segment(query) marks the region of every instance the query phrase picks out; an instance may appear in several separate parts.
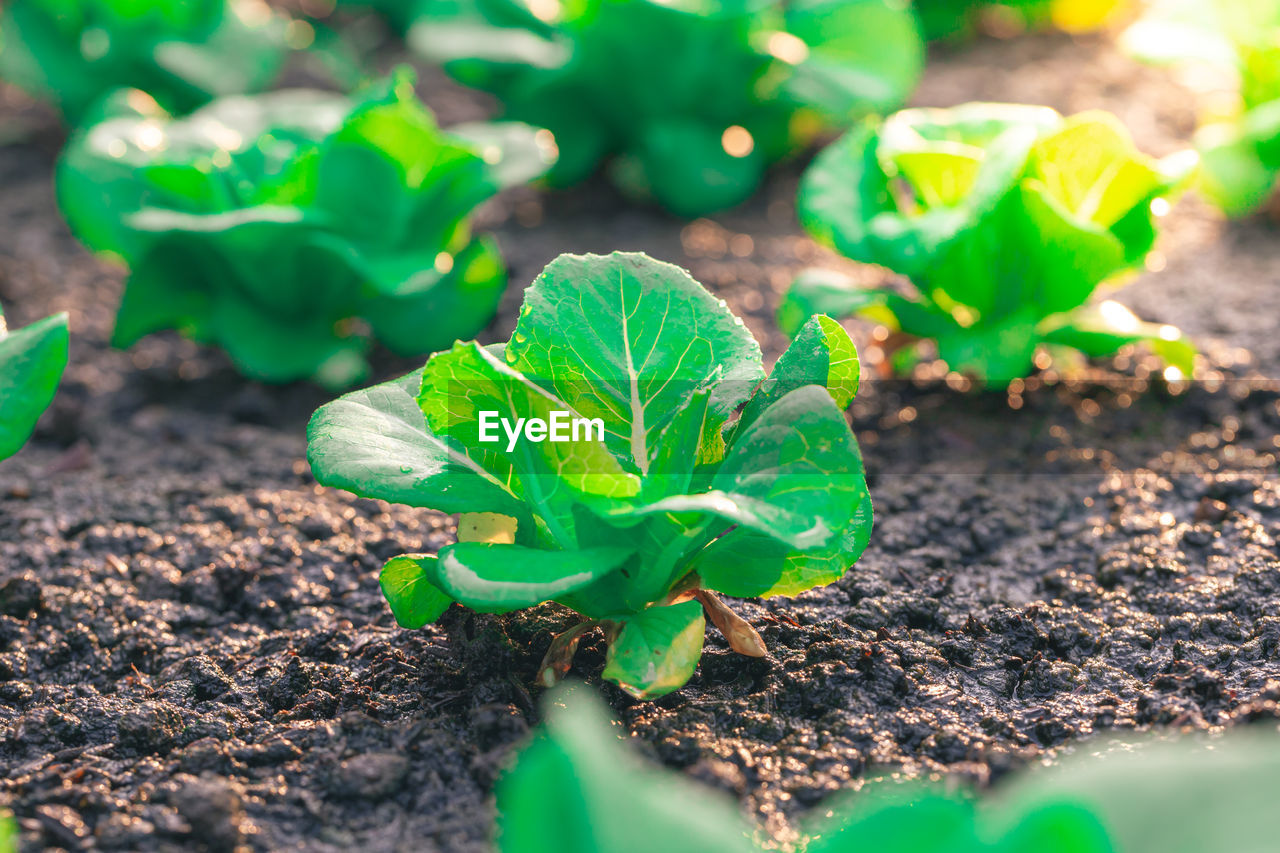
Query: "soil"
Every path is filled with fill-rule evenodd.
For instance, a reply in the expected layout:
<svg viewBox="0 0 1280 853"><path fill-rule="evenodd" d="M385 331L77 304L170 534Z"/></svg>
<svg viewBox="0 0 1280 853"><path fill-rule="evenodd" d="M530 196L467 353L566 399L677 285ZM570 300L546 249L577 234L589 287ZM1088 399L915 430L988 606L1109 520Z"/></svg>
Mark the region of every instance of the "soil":
<svg viewBox="0 0 1280 853"><path fill-rule="evenodd" d="M13 142L0 149L0 294L14 326L59 310L72 312L72 360L59 396L30 447L0 467L0 802L19 816L25 850L485 850L492 819L491 784L539 714L533 675L552 634L570 624L567 612L549 606L499 619L453 609L437 625L411 632L396 628L375 579L385 558L449 542L450 519L316 487L304 461L304 422L328 395L307 385L268 388L239 379L221 355L164 333L121 353L105 345L123 275L79 248L56 217L49 176L61 137L51 115L3 91L0 125ZM573 673L602 690L644 752L729 793L768 831L784 836L822 799L886 768L954 774L982 785L1091 735L1275 720L1280 693L1280 484L1276 461L1280 414L1280 239L1265 223L1225 224L1193 197L1174 207L1153 268L1119 294L1143 317L1177 324L1201 341L1209 361L1206 381L1168 385L1139 356L1125 356L1068 382L1031 381L1011 394L961 390L935 380L867 382L853 409L878 514L871 548L841 582L796 598L735 603L759 627L772 655L759 661L734 655L712 629L699 670L687 688L653 703L636 703L600 680L601 640L583 643ZM797 228L792 201L801 163L783 164L755 200L725 215L688 224L622 201L601 180L565 194L510 193L485 211L511 264L513 291L489 338L506 339L523 286L558 252L637 248L684 266L744 316L773 357L783 344L770 316L793 272L814 262L877 278L818 249ZM1116 111L1151 153L1172 152L1193 128L1200 94L1120 56L1106 39L1033 36L938 53L915 100L933 106L984 98ZM428 75L422 91L447 121L483 114L487 103ZM867 328L853 323L869 365L876 359ZM382 379L414 366L388 359L377 365Z"/></svg>

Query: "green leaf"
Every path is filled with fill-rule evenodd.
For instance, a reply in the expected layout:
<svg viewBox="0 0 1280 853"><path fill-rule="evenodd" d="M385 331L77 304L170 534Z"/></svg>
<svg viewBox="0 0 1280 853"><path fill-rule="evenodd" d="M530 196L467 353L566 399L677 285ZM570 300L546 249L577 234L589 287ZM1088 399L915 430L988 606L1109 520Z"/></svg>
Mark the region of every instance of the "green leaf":
<svg viewBox="0 0 1280 853"><path fill-rule="evenodd" d="M786 84L786 92L799 103L818 108L839 121L868 112L890 110L904 102L914 88L924 64L924 51L915 22L893 5L872 0L805 0L786 6L787 31L809 47Z"/></svg>
<svg viewBox="0 0 1280 853"><path fill-rule="evenodd" d="M826 387L837 407L842 410L849 406L858 389L860 365L854 344L840 325L825 314L817 314L808 319L775 365L770 376L749 400L734 428L735 434L742 431L771 405L792 391L807 385Z"/></svg>
<svg viewBox="0 0 1280 853"><path fill-rule="evenodd" d="M704 587L736 598L790 596L837 581L863 553L871 536L873 515L870 494L865 494L839 539L831 545L806 551L796 550L774 538L740 526L717 539L699 553L690 568L700 576Z"/></svg>
<svg viewBox="0 0 1280 853"><path fill-rule="evenodd" d="M1090 356L1109 356L1127 344L1145 343L1170 367L1176 370L1176 378L1189 378L1194 375L1194 363L1197 350L1187 337L1173 326L1142 322L1125 307L1114 301L1108 300L1098 304L1086 306L1076 311L1050 318L1043 324L1042 337L1044 342L1072 347Z"/></svg>
<svg viewBox="0 0 1280 853"><path fill-rule="evenodd" d="M1033 152L1034 174L1045 185L1051 196L1075 216L1107 229L1161 185L1161 177L1150 159L1142 156L1134 146L1127 131L1117 118L1106 112L1090 112L1070 117L1057 132L1039 139Z"/></svg>
<svg viewBox="0 0 1280 853"><path fill-rule="evenodd" d="M613 682L637 699L651 699L667 694L685 685L694 672L701 654L705 632L705 621L700 602L688 601L680 604L652 607L622 619L619 632L609 645L603 677Z"/></svg>
<svg viewBox="0 0 1280 853"><path fill-rule="evenodd" d="M749 830L733 801L682 776L640 760L624 742L599 700L577 687L559 690L547 704L546 720L532 742L520 751L514 766L499 779L496 790L498 816L496 846L501 853L531 853L554 850L560 853L640 853L659 849L667 853L745 853L756 848L749 840Z"/></svg>
<svg viewBox="0 0 1280 853"><path fill-rule="evenodd" d="M61 314L44 319L19 330L8 332L0 311L0 461L14 455L29 438L40 416L52 401L68 359L69 337L67 314Z"/></svg>
<svg viewBox="0 0 1280 853"><path fill-rule="evenodd" d="M1039 341L1036 331L1036 317L1033 309L1024 309L1011 316L987 323L980 323L968 328L959 329L937 338L939 356L951 370L982 378L997 386L1005 386L1013 380L1027 375L1031 369L1036 347Z"/></svg>
<svg viewBox="0 0 1280 853"><path fill-rule="evenodd" d="M448 272L440 273L435 266L438 256L417 259L416 269L410 273L394 272L388 275L384 266L370 271L369 278L398 281L397 292L372 298L363 310L377 337L392 351L402 356L417 355L444 350L457 339L467 339L481 332L490 322L506 289L507 275L496 242L487 235L472 242L451 258ZM449 322L440 324L440 317L449 317Z"/></svg>
<svg viewBox="0 0 1280 853"><path fill-rule="evenodd" d="M474 456L453 447L430 431L415 398L421 386L421 370L401 378L346 395L318 409L308 425L308 459L318 483L347 490L358 495L416 507L429 507L445 512L494 511L519 517L526 514L511 484L511 469L495 453Z"/></svg>
<svg viewBox="0 0 1280 853"><path fill-rule="evenodd" d="M860 286L847 276L831 271L811 268L800 272L781 302L777 317L780 329L790 335L796 334L809 319L817 315L837 316L860 315L920 337L936 337L952 330L957 324L955 320L936 306L911 300L888 288L869 288Z"/></svg>
<svg viewBox="0 0 1280 853"><path fill-rule="evenodd" d="M479 612L503 613L531 606L569 594L586 586L618 569L635 555L627 548L585 548L574 551L546 551L514 545L471 542L461 542L442 549L431 576L437 585L455 599Z"/></svg>
<svg viewBox="0 0 1280 853"><path fill-rule="evenodd" d="M1161 742L1153 739L1101 747L1066 758L1060 765L1025 775L1017 786L1006 789L992 807L1009 824L1008 815L1033 814L1056 804L1068 803L1095 816L1111 837L1111 846L1077 849L1172 853L1196 853L1207 850L1265 850L1273 845L1275 825L1268 795L1280 784L1280 744L1273 730L1237 730L1217 739L1193 736Z"/></svg>
<svg viewBox="0 0 1280 853"><path fill-rule="evenodd" d="M436 586L432 580L436 575L437 558L433 555L413 554L392 558L382 568L379 579L381 588L398 624L405 629L418 629L437 620L448 608L453 600Z"/></svg>
<svg viewBox="0 0 1280 853"><path fill-rule="evenodd" d="M659 434L693 394L718 377L713 385L706 431L717 430L764 376L759 347L740 320L680 268L632 252L607 255L560 256L545 269L528 291L507 355L508 362L526 375L549 384L572 409L586 417L605 420L605 443L614 455L629 462L634 470L644 475L651 466Z"/></svg>
<svg viewBox="0 0 1280 853"><path fill-rule="evenodd" d="M859 451L844 416L824 387L807 385L786 393L737 434L711 484L748 510L731 519L802 549L828 544L836 538L867 491Z"/></svg>
<svg viewBox="0 0 1280 853"><path fill-rule="evenodd" d="M689 492L695 473L699 467L719 463L723 458L725 449L723 440L718 431L708 422L711 389L705 389L696 393L684 403L657 438L652 464L644 479L642 495L646 501Z"/></svg>
<svg viewBox="0 0 1280 853"><path fill-rule="evenodd" d="M977 853L985 848L977 836L973 803L915 786L881 784L820 825L820 832L807 846L806 853L854 853L866 850L902 851L906 853Z"/></svg>

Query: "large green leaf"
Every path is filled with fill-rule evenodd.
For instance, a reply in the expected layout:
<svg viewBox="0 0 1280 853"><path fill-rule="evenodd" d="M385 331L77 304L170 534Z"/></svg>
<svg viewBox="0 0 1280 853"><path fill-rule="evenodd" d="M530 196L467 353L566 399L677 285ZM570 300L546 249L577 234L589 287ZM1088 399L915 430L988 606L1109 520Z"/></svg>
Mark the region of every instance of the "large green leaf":
<svg viewBox="0 0 1280 853"><path fill-rule="evenodd" d="M503 853L638 853L661 850L665 853L743 853L755 849L737 806L722 794L704 788L684 777L640 761L622 739L598 699L585 695L585 687L553 693L555 705L547 702L548 716L533 741L520 752L514 767L499 780L496 790L498 816L496 846Z"/></svg>
<svg viewBox="0 0 1280 853"><path fill-rule="evenodd" d="M14 455L29 438L40 416L52 401L68 359L69 337L67 314L58 314L12 332L7 330L3 314L0 310L0 461Z"/></svg>
<svg viewBox="0 0 1280 853"><path fill-rule="evenodd" d="M705 634L705 621L700 602L687 601L680 604L652 607L622 619L620 629L608 648L603 676L638 699L651 699L664 695L682 687L692 675L700 658Z"/></svg>
<svg viewBox="0 0 1280 853"><path fill-rule="evenodd" d="M609 547L548 551L507 544L460 542L442 549L431 576L438 587L457 600L477 611L501 613L533 606L574 592L617 570L635 555L627 548Z"/></svg>
<svg viewBox="0 0 1280 853"><path fill-rule="evenodd" d="M548 265L529 290L506 357L510 365L555 389L557 395L583 416L604 419L606 446L642 475L650 469L659 434L687 401L713 379L706 430L716 430L763 376L759 347L740 320L681 269L639 254L616 253L606 256L563 255Z"/></svg>
<svg viewBox="0 0 1280 853"><path fill-rule="evenodd" d="M508 465L495 453L471 454L450 445L429 430L416 398L421 385L421 370L395 380L350 393L318 409L308 427L308 458L317 481L361 496L449 512L493 511L516 516L525 515Z"/></svg>

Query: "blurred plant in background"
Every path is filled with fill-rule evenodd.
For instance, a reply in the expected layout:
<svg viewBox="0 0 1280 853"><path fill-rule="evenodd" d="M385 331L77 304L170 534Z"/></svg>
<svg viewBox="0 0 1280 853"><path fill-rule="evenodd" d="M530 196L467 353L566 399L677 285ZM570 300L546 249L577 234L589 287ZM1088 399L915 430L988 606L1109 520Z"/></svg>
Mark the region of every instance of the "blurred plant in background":
<svg viewBox="0 0 1280 853"><path fill-rule="evenodd" d="M59 314L14 331L8 331L2 309L0 312L0 462L16 453L30 437L38 419L53 399L68 359L69 337L67 314Z"/></svg>
<svg viewBox="0 0 1280 853"><path fill-rule="evenodd" d="M838 795L818 810L798 843L780 848L819 853L1187 853L1271 851L1280 827L1272 805L1280 781L1280 738L1273 725L1264 730L1240 730L1223 737L1091 744L1053 766L1024 771L980 798L970 792L917 782L871 781L853 794ZM752 830L728 796L639 759L593 693L574 685L548 696L545 721L497 787L497 848L503 853L650 853L735 853L780 849L779 843Z"/></svg>
<svg viewBox="0 0 1280 853"><path fill-rule="evenodd" d="M1113 21L1133 5L1131 0L1004 0L998 3L987 0L913 0L923 33L928 40L956 39L968 37L981 28L998 35L1009 35L1029 29L1052 27L1071 33L1085 32L1099 28Z"/></svg>
<svg viewBox="0 0 1280 853"><path fill-rule="evenodd" d="M860 115L899 107L912 91L921 70L922 47L910 9L892 0L799 0L785 4L763 0L592 0L563 4L555 0L426 0L407 38L424 57L439 62L460 82L494 93L503 101L506 115L553 131L561 156L550 177L559 186L580 182L611 156L614 181L632 195L650 197L680 216L693 216L739 204L757 188L766 166L813 139L822 128L843 128Z"/></svg>
<svg viewBox="0 0 1280 853"><path fill-rule="evenodd" d="M477 332L491 319L505 285L505 271L494 240L471 236L470 213L504 186L526 182L547 170L554 153L534 129L517 123L467 125L442 133L413 93L412 79L403 72L353 100L329 93L300 90L221 99L186 118L174 118L140 91L119 92L104 108L104 120L73 135L56 170L59 204L74 234L91 248L124 261L131 270L112 341L123 347L160 328L178 328L198 341L216 343L249 376L274 383L309 377L330 387L348 386L366 375L364 352L373 337L403 356L429 353Z"/></svg>
<svg viewBox="0 0 1280 853"><path fill-rule="evenodd" d="M185 113L221 95L261 91L273 82L286 57L285 21L260 0L11 0L0 15L0 77L37 97L56 103L69 123L78 124L100 97L120 87L138 88L150 94L166 111Z"/></svg>
<svg viewBox="0 0 1280 853"><path fill-rule="evenodd" d="M821 153L802 178L798 202L801 221L815 238L857 261L882 265L910 279L914 297L892 288L862 288L831 272L802 272L779 308L779 325L791 334L812 314L862 314L889 326L908 340L896 354L896 367L907 371L921 355L917 343L931 338L948 367L1001 385L1028 374L1039 346L1103 356L1133 342L1146 341L1180 378L1192 374L1194 349L1174 327L1143 323L1117 302L1089 303L1096 287L1141 267L1156 237L1155 214L1163 212L1197 165L1194 153L1187 151L1156 162L1137 151L1124 127L1110 113L1085 113L1066 119L1046 107L975 103L948 109L908 110L851 132Z"/></svg>
<svg viewBox="0 0 1280 853"><path fill-rule="evenodd" d="M1242 217L1261 210L1273 196L1280 174L1280 0L1159 0L1142 19L1127 30L1122 41L1133 55L1152 62L1198 66L1218 75L1227 87L1204 117L1195 141L1204 162L1202 189L1230 217Z"/></svg>

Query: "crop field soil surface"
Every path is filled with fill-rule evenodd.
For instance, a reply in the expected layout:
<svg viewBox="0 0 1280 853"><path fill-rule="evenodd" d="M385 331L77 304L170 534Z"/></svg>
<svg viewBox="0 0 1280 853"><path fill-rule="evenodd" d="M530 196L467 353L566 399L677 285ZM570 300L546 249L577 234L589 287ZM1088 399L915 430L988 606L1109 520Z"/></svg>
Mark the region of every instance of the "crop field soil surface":
<svg viewBox="0 0 1280 853"><path fill-rule="evenodd" d="M123 274L78 248L56 216L50 173L62 137L51 117L6 91L0 129L10 140L0 152L0 295L14 327L68 309L73 330L71 364L56 402L30 447L0 467L0 795L39 844L63 849L154 850L485 850L492 822L491 784L539 714L534 674L552 635L572 623L553 605L499 619L455 609L420 632L397 629L376 583L384 559L450 542L450 519L316 487L304 460L306 418L332 395L305 385L271 388L240 379L218 353L164 333L121 353L106 345ZM1263 221L1229 226L1193 197L1169 214L1154 266L1120 293L1140 317L1178 325L1203 344L1210 380L1170 387L1138 356L1094 368L1082 382L968 394L941 383L866 381L853 408L877 512L867 554L840 582L797 598L734 603L770 645L767 659L738 657L711 628L701 665L688 687L655 702L636 703L600 680L603 640L584 640L573 674L600 686L644 753L733 795L765 830L787 837L823 798L886 770L953 773L985 786L1020 766L1083 741L1157 727L1206 728L1277 716L1280 699L1280 487L1273 436L1280 430L1280 234ZM623 201L601 180L569 193L509 192L486 210L511 266L513 288L489 339L508 336L521 287L559 252L642 250L685 267L744 316L772 359L784 345L770 318L781 291L799 269L818 263L877 278L814 247L794 222L797 163L789 164L745 208L689 225ZM1193 131L1198 97L1157 71L1135 66L1101 38L1032 37L939 51L914 102L942 106L977 97L1116 111L1148 153L1167 154ZM420 89L446 122L482 115L485 104L429 75ZM852 324L871 380L876 356L865 325ZM382 358L378 379L416 366Z"/></svg>

